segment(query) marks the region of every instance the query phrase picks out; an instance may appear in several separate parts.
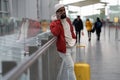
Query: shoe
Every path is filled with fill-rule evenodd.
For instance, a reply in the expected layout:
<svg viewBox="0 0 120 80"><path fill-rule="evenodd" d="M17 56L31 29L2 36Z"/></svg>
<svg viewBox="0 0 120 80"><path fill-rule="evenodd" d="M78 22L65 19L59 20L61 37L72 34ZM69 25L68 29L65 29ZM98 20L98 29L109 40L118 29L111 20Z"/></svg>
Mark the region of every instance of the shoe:
<svg viewBox="0 0 120 80"><path fill-rule="evenodd" d="M100 39L101 38L97 38L98 42Z"/></svg>
<svg viewBox="0 0 120 80"><path fill-rule="evenodd" d="M88 41L91 41L91 39L90 37Z"/></svg>

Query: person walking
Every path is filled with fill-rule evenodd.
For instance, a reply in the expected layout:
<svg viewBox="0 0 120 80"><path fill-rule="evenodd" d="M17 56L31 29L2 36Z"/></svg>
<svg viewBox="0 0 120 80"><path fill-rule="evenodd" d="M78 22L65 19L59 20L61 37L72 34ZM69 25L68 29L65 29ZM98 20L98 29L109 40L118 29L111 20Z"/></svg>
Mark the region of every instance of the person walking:
<svg viewBox="0 0 120 80"><path fill-rule="evenodd" d="M76 56L76 54L75 50L76 50L75 46L76 42L76 38L72 24L72 23L68 17L67 18L65 8L63 4L56 4L55 7L56 18L52 18L52 19L56 19L57 20L52 20L52 22L50 24L50 29L52 34L57 37L57 39L56 43L57 49L59 55L62 59L63 60L62 63L64 63L64 70L65 70L67 74L64 74L67 76L63 79L66 80L76 80L74 69L74 64Z"/></svg>
<svg viewBox="0 0 120 80"><path fill-rule="evenodd" d="M92 24L90 20L88 19L86 19L86 23L85 23L88 34L88 41L91 41L91 36Z"/></svg>
<svg viewBox="0 0 120 80"><path fill-rule="evenodd" d="M77 17L78 18L74 19L73 24L75 26L76 36L76 42L77 44L77 40L79 40L78 42L80 43L81 31L82 29L83 31L83 23L80 17L81 16L77 16ZM77 35L79 35L79 39L78 39L77 39Z"/></svg>
<svg viewBox="0 0 120 80"><path fill-rule="evenodd" d="M98 42L100 39L101 27L102 29L102 23L99 17L98 16L94 25L94 26L96 33Z"/></svg>

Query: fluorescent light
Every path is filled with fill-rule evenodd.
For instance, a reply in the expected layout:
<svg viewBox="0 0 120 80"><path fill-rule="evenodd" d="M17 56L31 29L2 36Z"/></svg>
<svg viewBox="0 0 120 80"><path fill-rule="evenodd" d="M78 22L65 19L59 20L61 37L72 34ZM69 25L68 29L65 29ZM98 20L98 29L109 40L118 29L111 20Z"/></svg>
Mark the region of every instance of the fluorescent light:
<svg viewBox="0 0 120 80"><path fill-rule="evenodd" d="M84 0L60 0L60 3L65 4L67 4L76 2L81 1L86 1Z"/></svg>

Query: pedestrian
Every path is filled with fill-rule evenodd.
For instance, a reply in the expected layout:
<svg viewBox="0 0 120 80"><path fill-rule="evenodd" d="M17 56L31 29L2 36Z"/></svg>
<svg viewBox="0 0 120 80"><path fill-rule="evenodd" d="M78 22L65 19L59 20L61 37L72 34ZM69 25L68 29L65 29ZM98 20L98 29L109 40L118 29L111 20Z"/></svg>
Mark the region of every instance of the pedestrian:
<svg viewBox="0 0 120 80"><path fill-rule="evenodd" d="M66 15L65 6L62 4L56 4L55 7L56 18L52 18L52 19L56 19L57 20L52 20L52 22L50 24L50 29L52 34L57 37L56 46L57 46L57 50L59 55L62 59L64 61L61 63L64 63L64 70L65 70L67 74L65 74L66 76L64 80L76 80L74 69L74 63L76 54L74 53L76 53L75 50L76 50L75 46L76 42L76 38L72 24L70 20Z"/></svg>
<svg viewBox="0 0 120 80"><path fill-rule="evenodd" d="M88 41L91 41L91 36L92 24L90 20L88 19L86 19L86 23L85 23L88 34Z"/></svg>
<svg viewBox="0 0 120 80"><path fill-rule="evenodd" d="M100 40L100 36L102 25L102 23L99 17L98 16L94 25L95 30L96 32L97 40L99 41Z"/></svg>
<svg viewBox="0 0 120 80"><path fill-rule="evenodd" d="M77 44L77 39L80 44L81 32L82 34L81 30L83 30L83 22L80 17L81 16L77 16L77 17L78 18L74 19L73 24L75 26L76 36L76 42ZM79 38L77 38L77 35L79 35Z"/></svg>

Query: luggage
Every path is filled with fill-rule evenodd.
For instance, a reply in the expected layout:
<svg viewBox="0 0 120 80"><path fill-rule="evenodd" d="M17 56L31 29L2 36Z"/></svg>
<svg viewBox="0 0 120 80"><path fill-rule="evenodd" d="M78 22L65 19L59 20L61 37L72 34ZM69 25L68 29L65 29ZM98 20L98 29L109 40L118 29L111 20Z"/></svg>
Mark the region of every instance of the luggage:
<svg viewBox="0 0 120 80"><path fill-rule="evenodd" d="M85 63L75 63L75 67L74 67L76 78L76 80L90 80L90 68L89 64Z"/></svg>
<svg viewBox="0 0 120 80"><path fill-rule="evenodd" d="M75 75L76 75L76 80L90 80L90 65L85 62L80 62L80 61L76 63L75 64L74 66ZM76 48L80 48L83 47L84 49L85 50L85 46L81 46L79 45L79 46L76 46ZM84 53L84 58L85 58L85 53ZM84 51L85 52L85 51ZM80 53L79 53L80 54ZM84 60L85 60L85 59Z"/></svg>

